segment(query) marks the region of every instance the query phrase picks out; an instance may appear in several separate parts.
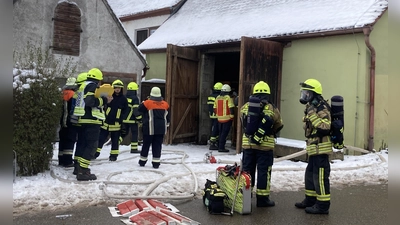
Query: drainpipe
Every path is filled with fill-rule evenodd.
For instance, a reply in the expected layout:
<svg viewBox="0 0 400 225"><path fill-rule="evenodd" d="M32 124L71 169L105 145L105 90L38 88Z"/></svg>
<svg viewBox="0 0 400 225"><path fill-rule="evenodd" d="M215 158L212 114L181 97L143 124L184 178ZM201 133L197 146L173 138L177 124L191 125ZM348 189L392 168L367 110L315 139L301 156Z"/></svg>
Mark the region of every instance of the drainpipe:
<svg viewBox="0 0 400 225"><path fill-rule="evenodd" d="M374 145L374 108L375 86L375 68L376 56L376 52L373 46L371 45L369 37L371 32L373 28L370 25L369 27L365 27L363 28L363 32L365 37L365 41L366 45L370 51L371 56L370 61L370 92L369 96L370 100L369 111L369 129L368 146L368 150L372 152Z"/></svg>

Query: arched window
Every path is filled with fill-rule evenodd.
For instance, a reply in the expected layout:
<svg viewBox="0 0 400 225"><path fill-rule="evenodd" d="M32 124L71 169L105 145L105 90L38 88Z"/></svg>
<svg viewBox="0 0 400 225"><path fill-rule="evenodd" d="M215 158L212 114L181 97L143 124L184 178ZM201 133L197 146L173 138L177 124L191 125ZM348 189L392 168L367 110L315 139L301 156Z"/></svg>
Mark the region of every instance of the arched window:
<svg viewBox="0 0 400 225"><path fill-rule="evenodd" d="M69 55L75 56L79 56L80 48L80 35L82 31L81 26L81 13L79 8L74 4L66 2L62 2L58 4L55 10L53 21L54 21L53 40L53 53Z"/></svg>

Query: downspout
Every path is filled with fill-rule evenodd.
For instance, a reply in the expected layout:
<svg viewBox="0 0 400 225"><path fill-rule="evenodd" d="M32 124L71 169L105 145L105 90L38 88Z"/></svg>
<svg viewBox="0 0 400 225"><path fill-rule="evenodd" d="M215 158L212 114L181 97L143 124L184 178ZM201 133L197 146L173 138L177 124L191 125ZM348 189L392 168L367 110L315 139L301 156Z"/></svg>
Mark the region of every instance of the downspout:
<svg viewBox="0 0 400 225"><path fill-rule="evenodd" d="M368 147L368 151L372 151L374 147L374 108L375 86L375 72L376 56L376 52L374 48L370 42L370 38L369 37L371 32L373 28L370 25L369 27L365 27L363 28L363 32L365 37L365 41L366 45L370 51L371 56L370 61L370 88L369 97L370 99L369 104L370 102L369 109L369 128Z"/></svg>

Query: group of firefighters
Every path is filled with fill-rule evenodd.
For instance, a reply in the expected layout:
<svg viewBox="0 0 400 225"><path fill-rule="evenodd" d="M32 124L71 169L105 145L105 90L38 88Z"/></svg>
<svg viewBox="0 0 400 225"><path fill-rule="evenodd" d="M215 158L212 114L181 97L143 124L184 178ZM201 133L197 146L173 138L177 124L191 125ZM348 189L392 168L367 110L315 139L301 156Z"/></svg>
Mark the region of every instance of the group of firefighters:
<svg viewBox="0 0 400 225"><path fill-rule="evenodd" d="M99 155L109 135L111 139L111 149L109 157L109 161L116 161L119 154L119 146L123 139L131 132L131 153L140 153L140 158L138 162L140 166L144 166L147 162L148 152L152 145L152 160L153 168L159 168L160 164L161 150L163 139L169 123L168 103L164 101L161 95L161 91L159 87L153 87L148 98L144 101L140 103L137 93L139 88L137 82L130 82L127 86L126 94L124 94L124 83L118 79L112 82L113 95L99 95L96 91L100 86L100 84L103 79L103 73L97 68L92 68L88 72L80 73L76 78L72 77L68 78L63 90L63 99L62 114L60 119L59 142L59 152L58 157L60 166L67 167L75 167L73 172L78 181L97 180L96 174L91 173L89 168L91 160L96 159ZM143 132L143 143L141 152L138 149L138 132L139 126L142 126ZM73 150L76 142L75 154Z"/></svg>
<svg viewBox="0 0 400 225"><path fill-rule="evenodd" d="M251 186L255 188L257 207L270 207L275 206L275 202L270 199L271 173L274 159L273 151L278 133L283 127L282 119L279 111L270 98L271 91L269 85L263 81L259 81L254 86L249 101L238 109L244 130L242 138L242 156L243 170L252 176ZM305 173L305 200L295 203L296 208L305 209L305 212L312 214L328 214L330 206L330 184L329 180L330 172L329 154L332 153L332 143L330 139L331 115L326 103L322 96L322 85L317 79L308 79L301 84L300 103L305 105L303 120L307 146L308 164ZM211 121L210 150L217 150L221 152L230 152L225 147L226 139L235 117L234 109L237 105L235 100L230 96L231 86L217 82L214 86L211 94L208 98L209 114Z"/></svg>
<svg viewBox="0 0 400 225"><path fill-rule="evenodd" d="M150 146L152 146L152 162L153 168L159 168L163 138L169 125L169 104L162 99L161 90L157 87L153 87L148 98L141 103L137 97L138 85L134 82L128 83L126 94L123 93L124 85L121 80L116 80L111 84L115 92L110 96L96 96L96 90L103 79L103 74L98 68L92 68L86 73L81 73L75 78L68 78L66 84L63 88L63 108L60 123L61 127L59 133L59 165L66 167L74 167L73 173L79 181L84 180L96 180L96 176L89 169L90 161L98 157L107 138L110 134L111 142L110 161L116 161L119 154L119 145L125 136L131 131L131 153L140 153L139 166L145 166ZM248 101L239 110L241 119L244 130L242 139L243 159L243 170L252 176L251 185L256 188L257 207L270 207L276 204L270 199L271 172L273 163L273 151L277 134L284 127L278 108L274 105L269 97L271 93L269 85L262 80L254 85L252 94ZM332 151L332 145L329 134L331 119L330 111L323 102L321 83L313 78L301 83L301 90L300 103L306 105L303 120L309 159L305 174L305 199L294 206L304 209L307 213L316 214L328 214L330 205L330 189L329 178L330 172L329 155ZM218 152L230 152L225 147L227 137L231 129L237 103L231 96L231 86L218 82L214 85L212 94L208 98L209 115L211 120L210 150L218 150ZM138 125L142 123L143 135L143 143L142 150L138 152ZM75 155L72 154L76 142Z"/></svg>

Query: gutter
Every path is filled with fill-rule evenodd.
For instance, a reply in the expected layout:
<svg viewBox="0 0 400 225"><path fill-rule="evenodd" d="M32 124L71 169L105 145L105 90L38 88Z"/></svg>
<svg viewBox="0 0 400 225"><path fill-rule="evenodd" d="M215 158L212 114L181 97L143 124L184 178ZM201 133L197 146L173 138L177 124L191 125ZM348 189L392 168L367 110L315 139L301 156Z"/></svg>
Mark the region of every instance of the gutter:
<svg viewBox="0 0 400 225"><path fill-rule="evenodd" d="M370 38L369 37L371 32L373 28L370 26L368 27L364 27L363 30L366 45L370 51L371 56L370 59L370 85L369 83L370 88L369 95L370 100L369 109L369 125L368 144L368 149L369 151L373 151L374 145L374 113L375 91L375 72L376 56L376 52L374 48L370 42Z"/></svg>

